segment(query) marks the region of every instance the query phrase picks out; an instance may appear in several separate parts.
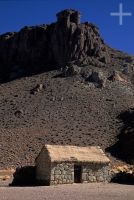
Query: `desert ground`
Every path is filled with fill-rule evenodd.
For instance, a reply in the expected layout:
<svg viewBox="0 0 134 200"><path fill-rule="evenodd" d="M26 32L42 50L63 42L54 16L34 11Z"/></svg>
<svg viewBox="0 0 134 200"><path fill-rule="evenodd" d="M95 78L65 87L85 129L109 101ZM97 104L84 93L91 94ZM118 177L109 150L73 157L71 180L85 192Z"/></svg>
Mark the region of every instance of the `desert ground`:
<svg viewBox="0 0 134 200"><path fill-rule="evenodd" d="M41 187L22 187L24 188L16 187L17 188L1 187L0 190L0 199L3 200L43 200L68 200L66 199L73 200L88 200L92 199L97 200L108 200L106 199L113 200L133 200L134 198L133 186L128 185L110 184L99 184L101 183L96 184L90 183L92 184L88 184L80 185L82 184L64 185L59 186Z"/></svg>

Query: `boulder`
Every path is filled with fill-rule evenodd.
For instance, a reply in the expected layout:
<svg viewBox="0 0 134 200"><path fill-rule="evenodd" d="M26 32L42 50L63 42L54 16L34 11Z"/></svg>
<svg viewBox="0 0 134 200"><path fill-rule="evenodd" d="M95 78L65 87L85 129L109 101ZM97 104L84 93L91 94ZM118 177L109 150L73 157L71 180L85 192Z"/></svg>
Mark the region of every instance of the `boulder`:
<svg viewBox="0 0 134 200"><path fill-rule="evenodd" d="M77 75L79 75L81 71L81 68L76 65L69 65L71 66L67 66L63 67L62 71L62 75L65 77Z"/></svg>
<svg viewBox="0 0 134 200"><path fill-rule="evenodd" d="M31 94L35 94L43 90L44 89L44 85L42 84L37 84L35 88L33 88L30 92Z"/></svg>
<svg viewBox="0 0 134 200"><path fill-rule="evenodd" d="M102 72L93 71L91 74L90 76L89 74L89 78L88 76L87 81L94 83L97 88L100 88L105 87L106 82L106 78L103 74Z"/></svg>
<svg viewBox="0 0 134 200"><path fill-rule="evenodd" d="M125 78L125 74L124 76L121 72L117 71L113 71L113 73L108 79L114 82L114 81L125 82L123 83L128 83L127 79Z"/></svg>
<svg viewBox="0 0 134 200"><path fill-rule="evenodd" d="M16 110L14 114L15 114L15 116L19 118L20 117L24 114L23 110Z"/></svg>

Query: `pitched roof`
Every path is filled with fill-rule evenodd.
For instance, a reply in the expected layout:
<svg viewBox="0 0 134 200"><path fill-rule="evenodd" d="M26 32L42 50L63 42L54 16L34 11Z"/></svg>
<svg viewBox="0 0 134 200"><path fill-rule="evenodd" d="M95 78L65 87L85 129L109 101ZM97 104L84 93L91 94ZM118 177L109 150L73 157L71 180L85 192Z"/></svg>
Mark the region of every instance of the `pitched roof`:
<svg viewBox="0 0 134 200"><path fill-rule="evenodd" d="M98 163L109 163L110 161L106 156L102 150L101 150L99 146L95 146L81 147L77 146L63 145L45 145L42 150L42 154L44 152L43 149L47 151L50 158L51 162L85 162L89 163L87 162L93 163L91 162Z"/></svg>

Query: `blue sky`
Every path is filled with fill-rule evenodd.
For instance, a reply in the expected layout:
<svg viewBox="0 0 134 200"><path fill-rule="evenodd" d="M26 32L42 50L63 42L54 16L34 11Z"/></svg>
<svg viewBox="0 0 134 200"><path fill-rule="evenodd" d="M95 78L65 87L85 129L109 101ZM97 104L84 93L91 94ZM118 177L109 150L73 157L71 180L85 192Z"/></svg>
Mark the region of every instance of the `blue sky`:
<svg viewBox="0 0 134 200"><path fill-rule="evenodd" d="M82 21L88 21L96 24L100 29L101 34L106 42L111 46L129 53L134 55L134 0L20 0L16 1L10 0L0 0L0 34L10 31L17 31L26 25L35 25L54 22L56 19L56 13L62 10L62 9L71 8L79 10L82 14ZM119 3L123 3L123 11L132 13L132 17L124 17L122 26L119 25L119 18L110 16L110 12L119 12Z"/></svg>

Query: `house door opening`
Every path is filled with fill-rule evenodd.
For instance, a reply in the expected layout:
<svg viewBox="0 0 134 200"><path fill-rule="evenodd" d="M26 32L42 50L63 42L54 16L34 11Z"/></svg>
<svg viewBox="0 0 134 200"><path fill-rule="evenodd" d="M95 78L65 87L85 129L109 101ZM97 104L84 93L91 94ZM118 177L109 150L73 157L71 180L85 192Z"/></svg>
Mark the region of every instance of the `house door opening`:
<svg viewBox="0 0 134 200"><path fill-rule="evenodd" d="M81 183L82 169L81 165L74 165L74 183Z"/></svg>

